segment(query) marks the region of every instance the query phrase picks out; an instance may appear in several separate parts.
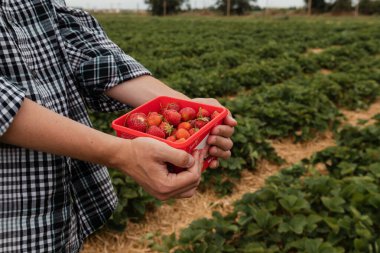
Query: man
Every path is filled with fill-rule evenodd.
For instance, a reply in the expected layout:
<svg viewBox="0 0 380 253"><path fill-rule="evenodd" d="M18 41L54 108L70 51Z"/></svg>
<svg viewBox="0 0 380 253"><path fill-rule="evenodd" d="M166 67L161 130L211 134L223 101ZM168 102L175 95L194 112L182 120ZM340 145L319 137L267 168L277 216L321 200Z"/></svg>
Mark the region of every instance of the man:
<svg viewBox="0 0 380 253"><path fill-rule="evenodd" d="M151 138L123 139L92 129L86 110L86 106L94 110L113 111L137 106L159 95L188 99L185 95L170 88L150 75L146 69L109 40L95 19L85 12L67 7L62 1L24 0L5 0L0 2L0 91L0 252L78 252L85 238L103 224L111 214L117 202L107 170L103 165L118 169L134 178L147 192L160 199L188 197L193 195L199 183L202 164L204 154L199 152L190 155ZM232 145L231 137L236 121L229 115L223 125L214 128L208 140L210 154L222 158L229 158ZM186 172L175 174L167 173L166 162L188 168ZM214 99L196 99L196 101L219 105ZM217 160L210 167L218 167Z"/></svg>

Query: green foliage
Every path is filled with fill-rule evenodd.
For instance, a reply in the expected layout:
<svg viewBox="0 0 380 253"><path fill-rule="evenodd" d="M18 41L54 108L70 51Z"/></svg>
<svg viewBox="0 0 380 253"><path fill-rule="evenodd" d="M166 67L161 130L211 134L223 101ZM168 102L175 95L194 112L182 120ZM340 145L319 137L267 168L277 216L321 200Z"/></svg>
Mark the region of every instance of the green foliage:
<svg viewBox="0 0 380 253"><path fill-rule="evenodd" d="M361 0L360 3L360 13L369 15L378 14L380 13L380 1L378 0Z"/></svg>
<svg viewBox="0 0 380 253"><path fill-rule="evenodd" d="M122 231L126 228L128 221L137 221L141 220L144 216L147 210L152 210L161 203L150 195L144 191L142 187L137 184L134 180L118 171L114 170L110 170L110 175L112 179L112 182L118 198L118 205L115 211L112 216L108 221L107 226L112 229Z"/></svg>
<svg viewBox="0 0 380 253"><path fill-rule="evenodd" d="M380 125L375 125L361 129L347 127L338 134L338 146L327 149L317 154L311 161L307 161L284 170L268 179L265 186L257 192L245 194L242 199L236 202L232 213L225 216L215 213L211 219L203 219L194 221L189 227L183 230L178 238L171 234L171 244L155 245L154 248L162 252L168 252L175 247L175 252L309 252L334 252L338 253L349 252L378 252L380 245L380 230L378 209L380 205L380 156L379 137ZM312 164L323 163L331 174L319 173Z"/></svg>
<svg viewBox="0 0 380 253"><path fill-rule="evenodd" d="M187 1L185 0L145 0L145 3L148 4L150 10L153 15L160 15L160 16L165 14L168 15L177 13L181 10L181 6Z"/></svg>
<svg viewBox="0 0 380 253"><path fill-rule="evenodd" d="M256 0L230 0L231 8L230 10L231 14L239 15L243 15L249 13L253 8L252 3L256 2ZM224 15L227 15L227 1L225 0L217 0L216 3L216 5L217 9L224 13Z"/></svg>
<svg viewBox="0 0 380 253"><path fill-rule="evenodd" d="M312 6L311 6L313 13L320 13L327 12L330 8L329 2L328 4L327 1L323 0L312 0ZM306 5L308 4L310 0L304 0L304 1Z"/></svg>
<svg viewBox="0 0 380 253"><path fill-rule="evenodd" d="M322 132L328 129L335 129L339 120L340 114L338 110L328 98L315 89L290 83L286 85L267 86L261 87L250 94L245 94L231 101L226 104L233 114L255 119L258 123L258 131L266 138L274 138L292 136L297 141L302 141L310 139L314 136L316 132Z"/></svg>
<svg viewBox="0 0 380 253"><path fill-rule="evenodd" d="M231 193L233 188L243 169L248 169L253 170L256 166L257 161L264 159L279 164L284 161L278 156L273 148L261 133L259 129L262 124L260 121L246 117L242 117L237 115L236 119L237 119L239 127L237 127L232 138L234 145L232 149L232 156L230 159L221 161L220 169L214 170L207 170L204 174L203 178L204 184L208 186L213 185L215 191L220 195L225 195Z"/></svg>
<svg viewBox="0 0 380 253"><path fill-rule="evenodd" d="M311 140L316 133L335 129L341 118L338 107L354 109L367 107L379 95L380 73L380 32L377 20L349 20L343 22L332 20L311 20L292 18L287 20L237 19L173 17L167 18L96 14L111 39L125 51L143 64L158 78L191 97L216 97L231 110L238 122L233 139L232 159L221 161L221 169L205 171L202 186L212 188L221 195L232 193L243 169L254 170L258 160L265 159L277 164L282 162L267 139L286 138L290 137L297 141ZM342 229L338 229L346 220L337 221L307 213L308 207L328 213L346 214L349 201L323 184L340 186L340 182L321 176L307 186L319 196L315 203L308 194L300 190L303 186L298 179L309 168L305 165L293 169L272 180L285 193L273 200L260 204L264 210L270 210L269 224L249 225L249 235L273 238L274 245L255 240L239 241L233 230L240 227L232 218L230 230L207 228L206 233L215 243L208 247L199 237L195 242L196 252L235 252L237 246L240 252L277 252L287 247L288 251L313 252L340 252L335 242L341 239L336 235L330 235L334 242L326 241L319 230L341 233ZM119 197L119 206L111 221L113 226L120 229L125 226L128 218L140 219L148 209L153 208L158 203L128 178L111 171L112 180ZM349 156L359 160L362 155L371 160L378 154L364 144L361 151L342 151L318 155L323 163L330 164L323 157L342 157L334 168L339 168L344 175L357 175L362 169L355 161L345 159ZM91 117L95 128L111 134L110 122L122 113L111 114L92 113ZM369 238L349 238L359 250ZM354 130L345 130L340 134L342 140L357 136ZM264 222L266 218L261 209L255 211L258 218ZM279 241L282 235L288 235L292 243ZM321 68L333 71L327 75L319 74ZM309 53L314 48L324 49L319 54ZM360 146L364 137L360 134L355 145ZM280 226L276 221L280 218L286 221L277 232ZM380 141L368 133L368 139L372 138L375 144ZM378 173L375 165L369 165L374 174ZM309 230L313 237L302 239ZM264 195L274 195L268 187ZM211 235L208 231L220 231L223 236L215 233ZM371 246L374 250L379 246L377 242ZM169 248L170 237L165 247ZM287 190L291 185L295 190Z"/></svg>
<svg viewBox="0 0 380 253"><path fill-rule="evenodd" d="M346 12L351 11L353 10L352 1L353 0L335 0L334 4L332 6L332 12L338 13L341 12Z"/></svg>

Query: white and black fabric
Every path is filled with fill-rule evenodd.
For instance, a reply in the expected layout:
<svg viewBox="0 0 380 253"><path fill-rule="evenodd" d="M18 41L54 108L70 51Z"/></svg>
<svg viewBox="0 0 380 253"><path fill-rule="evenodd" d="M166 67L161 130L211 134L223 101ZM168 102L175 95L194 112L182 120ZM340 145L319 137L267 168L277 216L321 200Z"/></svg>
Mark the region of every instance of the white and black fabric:
<svg viewBox="0 0 380 253"><path fill-rule="evenodd" d="M86 107L100 111L112 111L126 108L126 106L103 95L105 91L124 81L151 73L109 40L96 20L86 12L66 7L63 1L41 0L0 0L0 136L6 132L22 103L24 98L28 98L49 109L86 125L90 125ZM78 252L85 237L104 224L115 208L117 200L106 168L77 160L0 143L0 252ZM60 140L51 140L59 143Z"/></svg>

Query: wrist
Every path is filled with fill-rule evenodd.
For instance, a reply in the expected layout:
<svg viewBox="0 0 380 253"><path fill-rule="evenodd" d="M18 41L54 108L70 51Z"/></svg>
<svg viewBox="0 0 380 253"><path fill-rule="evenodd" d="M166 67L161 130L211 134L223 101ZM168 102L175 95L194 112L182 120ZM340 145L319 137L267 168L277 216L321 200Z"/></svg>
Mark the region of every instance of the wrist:
<svg viewBox="0 0 380 253"><path fill-rule="evenodd" d="M112 168L121 170L122 168L125 169L125 166L129 164L128 160L130 159L131 155L131 140L117 137L113 137L116 139L113 142L113 143L112 147L106 150L107 154L104 156L108 158L106 166Z"/></svg>

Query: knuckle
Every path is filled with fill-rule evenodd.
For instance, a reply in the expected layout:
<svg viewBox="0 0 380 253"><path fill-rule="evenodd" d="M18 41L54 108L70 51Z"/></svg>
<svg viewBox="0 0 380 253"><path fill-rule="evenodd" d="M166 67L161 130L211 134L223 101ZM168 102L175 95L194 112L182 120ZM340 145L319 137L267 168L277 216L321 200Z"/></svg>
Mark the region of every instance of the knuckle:
<svg viewBox="0 0 380 253"><path fill-rule="evenodd" d="M230 151L226 151L224 155L224 159L227 159L231 157L231 152Z"/></svg>
<svg viewBox="0 0 380 253"><path fill-rule="evenodd" d="M229 144L228 148L229 146L228 150L231 150L233 148L233 144L234 145L232 140L230 138L229 140Z"/></svg>
<svg viewBox="0 0 380 253"><path fill-rule="evenodd" d="M185 165L187 165L189 161L189 154L185 152L182 152L180 156L179 154L179 158L180 164Z"/></svg>
<svg viewBox="0 0 380 253"><path fill-rule="evenodd" d="M191 181L191 184L199 184L201 177L201 175L199 174L193 174Z"/></svg>
<svg viewBox="0 0 380 253"><path fill-rule="evenodd" d="M211 155L216 156L218 156L219 152L219 149L215 147L213 147L210 151Z"/></svg>

